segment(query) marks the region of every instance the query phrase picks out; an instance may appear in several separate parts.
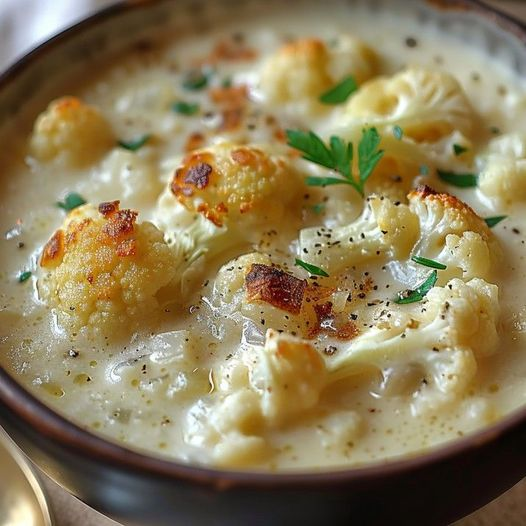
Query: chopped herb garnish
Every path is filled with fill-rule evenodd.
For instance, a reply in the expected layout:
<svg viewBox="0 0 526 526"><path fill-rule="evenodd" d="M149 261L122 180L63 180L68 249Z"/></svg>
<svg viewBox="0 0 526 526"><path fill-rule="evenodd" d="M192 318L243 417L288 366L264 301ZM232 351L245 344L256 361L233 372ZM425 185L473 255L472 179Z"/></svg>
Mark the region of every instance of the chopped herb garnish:
<svg viewBox="0 0 526 526"><path fill-rule="evenodd" d="M129 141L125 141L121 140L117 142L119 146L130 151L137 151L143 146L150 140L151 136L150 134L146 134L136 139Z"/></svg>
<svg viewBox="0 0 526 526"><path fill-rule="evenodd" d="M86 203L86 200L82 196L75 192L71 192L66 195L63 201L56 202L56 206L68 212Z"/></svg>
<svg viewBox="0 0 526 526"><path fill-rule="evenodd" d="M371 128L362 132L362 138L358 146L359 174L362 185L362 195L363 193L363 186L365 182L371 174L378 163L383 156L384 152L383 150L377 150L381 140L376 128Z"/></svg>
<svg viewBox="0 0 526 526"><path fill-rule="evenodd" d="M324 212L326 207L326 204L324 203L319 203L312 206L312 209L316 214L320 214Z"/></svg>
<svg viewBox="0 0 526 526"><path fill-rule="evenodd" d="M21 284L22 283L26 281L31 277L32 273L31 271L22 271L18 276L18 280Z"/></svg>
<svg viewBox="0 0 526 526"><path fill-rule="evenodd" d="M484 219L484 220L489 228L491 228L495 226L502 221L508 217L509 216L504 215L502 216L498 216L488 217Z"/></svg>
<svg viewBox="0 0 526 526"><path fill-rule="evenodd" d="M429 167L426 165L421 165L419 168L419 174L425 176L429 175Z"/></svg>
<svg viewBox="0 0 526 526"><path fill-rule="evenodd" d="M222 81L221 83L221 87L224 88L228 88L232 87L232 78L230 77L225 77Z"/></svg>
<svg viewBox="0 0 526 526"><path fill-rule="evenodd" d="M393 301L398 304L408 304L416 302L421 301L425 296L434 286L438 278L438 274L437 270L433 270L422 284L413 290L408 290L398 293L398 298Z"/></svg>
<svg viewBox="0 0 526 526"><path fill-rule="evenodd" d="M501 129L496 126L491 126L490 128L490 132L495 135L497 135L501 133Z"/></svg>
<svg viewBox="0 0 526 526"><path fill-rule="evenodd" d="M313 131L306 132L299 130L286 130L289 145L304 153L303 158L307 160L338 172L344 178L334 177L320 177L310 176L305 179L307 185L314 186L325 186L339 184L348 184L352 186L362 195L364 195L364 184L384 154L383 150L377 150L381 139L375 127L362 131L362 138L358 146L358 159L359 179L355 178L352 173L353 153L353 142L346 142L338 136L331 136L329 148Z"/></svg>
<svg viewBox="0 0 526 526"><path fill-rule="evenodd" d="M468 173L457 173L438 170L437 169L437 173L440 178L447 183L457 187L461 187L464 188L477 186L478 177L476 174Z"/></svg>
<svg viewBox="0 0 526 526"><path fill-rule="evenodd" d="M177 113L188 116L194 115L199 111L200 107L198 103L190 103L182 101L177 101L172 106L172 110Z"/></svg>
<svg viewBox="0 0 526 526"><path fill-rule="evenodd" d="M185 89L195 91L200 90L204 88L208 85L209 79L209 75L205 72L201 70L190 70L186 75L184 79L182 84Z"/></svg>
<svg viewBox="0 0 526 526"><path fill-rule="evenodd" d="M447 266L439 262L426 258L418 256L412 256L412 261L418 264L428 267L440 270L444 270L448 267Z"/></svg>
<svg viewBox="0 0 526 526"><path fill-rule="evenodd" d="M356 81L353 76L347 76L339 83L324 93L319 97L320 102L331 105L344 103L348 99L350 95L357 91L358 87Z"/></svg>
<svg viewBox="0 0 526 526"><path fill-rule="evenodd" d="M322 269L314 265L305 262L300 259L296 258L295 261L295 265L303 268L312 275L327 277L330 275Z"/></svg>
<svg viewBox="0 0 526 526"><path fill-rule="evenodd" d="M453 146L454 154L457 156L459 156L468 151L468 148L458 144L454 144Z"/></svg>
<svg viewBox="0 0 526 526"><path fill-rule="evenodd" d="M393 134L396 139L401 140L403 137L403 131L401 127L397 125L396 124L393 128Z"/></svg>

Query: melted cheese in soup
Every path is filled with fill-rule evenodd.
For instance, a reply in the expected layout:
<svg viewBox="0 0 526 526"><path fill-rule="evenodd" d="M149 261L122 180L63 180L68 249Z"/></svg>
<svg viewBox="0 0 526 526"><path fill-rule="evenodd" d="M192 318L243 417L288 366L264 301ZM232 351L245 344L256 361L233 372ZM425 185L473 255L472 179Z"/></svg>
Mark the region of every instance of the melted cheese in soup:
<svg viewBox="0 0 526 526"><path fill-rule="evenodd" d="M4 128L0 161L2 176L0 262L0 363L37 397L85 428L132 447L194 463L267 470L343 467L420 452L495 422L525 402L526 384L524 281L526 172L526 87L507 64L427 22L424 32L412 12L373 13L364 3L351 7L335 2L330 10L306 1L301 7L249 8L210 31L152 40L98 65L92 78L79 83L65 78L60 98L30 101L26 112ZM343 174L302 158L286 130L313 131L333 151L325 165L334 163L339 145L353 144L354 162L340 162L358 184L321 184L317 178L344 178ZM328 105L319 99L337 85L341 96ZM508 216L494 227L483 219Z"/></svg>

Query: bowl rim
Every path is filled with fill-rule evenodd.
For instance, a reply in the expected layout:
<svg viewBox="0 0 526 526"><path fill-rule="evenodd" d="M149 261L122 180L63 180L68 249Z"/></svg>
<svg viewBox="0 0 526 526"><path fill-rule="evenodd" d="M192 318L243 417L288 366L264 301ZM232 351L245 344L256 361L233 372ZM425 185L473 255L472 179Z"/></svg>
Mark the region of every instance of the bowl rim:
<svg viewBox="0 0 526 526"><path fill-rule="evenodd" d="M376 479L409 472L442 462L476 449L505 436L526 422L526 406L516 409L497 423L426 450L380 460L351 467L335 468L322 468L277 472L231 469L188 463L139 450L128 448L94 433L69 420L47 405L20 384L0 364L0 402L25 423L70 452L132 472L138 472L144 476L157 476L170 479L180 479L224 489L235 487L275 488L280 487L312 487L320 484L331 485ZM0 74L0 93L29 67L49 51L94 26L135 9L142 9L172 0L121 0L116 3L98 10L47 39L25 54ZM503 12L478 0L419 0L438 9L449 10L454 9L471 11L486 17L493 23L511 32L526 45L526 24Z"/></svg>

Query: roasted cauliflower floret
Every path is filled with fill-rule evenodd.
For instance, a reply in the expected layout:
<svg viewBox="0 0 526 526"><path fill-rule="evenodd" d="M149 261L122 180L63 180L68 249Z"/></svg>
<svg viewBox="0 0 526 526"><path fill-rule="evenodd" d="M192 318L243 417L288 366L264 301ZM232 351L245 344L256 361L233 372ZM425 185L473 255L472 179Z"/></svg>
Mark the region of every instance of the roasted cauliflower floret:
<svg viewBox="0 0 526 526"><path fill-rule="evenodd" d="M447 73L429 70L419 67L411 67L391 77L380 77L368 82L349 100L342 118L342 125L353 126L374 125L384 132L398 124L402 129L404 136L418 143L435 143L457 130L469 138L474 126L475 116L468 99L456 79Z"/></svg>
<svg viewBox="0 0 526 526"><path fill-rule="evenodd" d="M329 376L334 380L364 371L372 366L384 371L401 364L416 364L422 371L422 382L414 396L414 408L417 410L438 405L462 397L477 371L476 357L488 355L496 350L499 340L497 329L499 314L498 287L478 278L466 283L456 277L444 287L435 287L428 294L423 302L402 307L392 303L387 307L383 306L375 326L353 341L346 350L335 355L328 364Z"/></svg>
<svg viewBox="0 0 526 526"><path fill-rule="evenodd" d="M136 223L138 213L128 209L119 210L119 201L99 204L98 211L92 205L86 205L73 211L66 220L64 226L55 233L43 249L40 261L44 274L39 281L39 289L42 296L57 311L59 320L69 333L74 334L82 330L94 334L113 336L144 326L146 320L155 321L159 306L156 295L161 288L169 284L177 271L180 262L163 240L163 234L150 222Z"/></svg>
<svg viewBox="0 0 526 526"><path fill-rule="evenodd" d="M320 227L315 227L301 230L299 240L299 253L304 261L322 268L331 275L341 272L348 268L371 259L406 258L418 238L419 232L418 219L405 204L394 205L388 198L376 196L370 196L362 214L357 220L349 225L332 229Z"/></svg>
<svg viewBox="0 0 526 526"><path fill-rule="evenodd" d="M264 63L261 75L261 87L268 100L275 103L282 103L299 101L309 99L316 101L323 93L348 75L353 75L359 84L375 74L377 60L373 51L360 41L349 36L345 35L336 40L332 48L319 39L311 38L299 39L283 46Z"/></svg>
<svg viewBox="0 0 526 526"><path fill-rule="evenodd" d="M262 149L252 146L243 146L226 143L222 143L207 149L195 151L184 158L181 164L176 170L169 188L177 200L192 212L198 212L218 226L228 221L239 221L243 215L270 215L277 207L281 212L285 204L292 200L301 187L301 179L284 157L270 155Z"/></svg>
<svg viewBox="0 0 526 526"><path fill-rule="evenodd" d="M366 276L346 276L341 279L329 277L316 280L308 280L308 272L297 267L291 268L287 264L276 265L267 254L251 253L230 261L221 268L214 283L211 301L213 308L225 312L228 317L242 324L242 340L251 344L261 344L264 340L264 331L268 326L278 331L311 339L323 334L341 341L347 341L355 337L359 329L349 316L351 311L355 311L365 306L367 294L371 291L374 285L372 280ZM352 302L350 298L354 291L358 296Z"/></svg>
<svg viewBox="0 0 526 526"><path fill-rule="evenodd" d="M491 141L487 154L482 160L482 169L479 174L478 185L481 193L492 201L496 208L503 207L508 207L517 202L523 202L526 198L526 137L518 134L510 134Z"/></svg>
<svg viewBox="0 0 526 526"><path fill-rule="evenodd" d="M156 224L163 230L169 243L181 249L189 262L206 253L210 255L227 250L233 246L261 242L261 229L268 231L277 227L290 229L301 221L301 200L297 198L304 188L303 178L287 157L272 154L258 147L223 143L191 153L181 161L167 187L159 199L155 219Z"/></svg>
<svg viewBox="0 0 526 526"><path fill-rule="evenodd" d="M95 161L111 148L115 141L110 125L96 108L85 103L75 97L64 97L51 102L46 110L40 114L35 123L30 145L32 154L39 160L44 161L58 159L70 166L84 165Z"/></svg>
<svg viewBox="0 0 526 526"><path fill-rule="evenodd" d="M490 279L491 271L500 257L501 252L499 244L484 220L477 215L469 206L454 196L443 193L438 193L428 187L423 186L409 194L409 208L418 218L420 226L420 237L413 249L413 255L434 259L449 267L441 276L442 281L455 275L455 269L462 270L461 277L468 279L475 277Z"/></svg>

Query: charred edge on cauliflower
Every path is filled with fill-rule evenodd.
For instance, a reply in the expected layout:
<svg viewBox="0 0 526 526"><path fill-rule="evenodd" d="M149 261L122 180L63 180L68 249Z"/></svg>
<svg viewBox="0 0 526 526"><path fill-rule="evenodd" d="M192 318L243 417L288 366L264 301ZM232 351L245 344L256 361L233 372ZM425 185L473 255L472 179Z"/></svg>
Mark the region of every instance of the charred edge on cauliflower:
<svg viewBox="0 0 526 526"><path fill-rule="evenodd" d="M231 204L232 209L237 209L242 214L248 212L253 208L258 189L256 183L241 191L236 188L241 186L245 171L250 169L254 172L275 173L278 168L282 168L281 161L273 162L266 153L256 148L244 146L240 146L230 150L225 159L208 150L189 153L184 159L180 167L176 170L169 188L179 202L190 210L195 210L219 227L223 226L224 220Z"/></svg>
<svg viewBox="0 0 526 526"><path fill-rule="evenodd" d="M65 245L64 232L59 229L53 235L45 245L41 257L40 264L42 267L51 268L57 266L61 261L64 255Z"/></svg>
<svg viewBox="0 0 526 526"><path fill-rule="evenodd" d="M106 220L98 240L105 245L115 245L115 251L118 257L127 257L136 255L136 242L133 235L138 212L127 209L119 210L119 201L101 203L97 209ZM40 261L40 265L45 268L53 268L61 263L66 249L75 243L80 232L94 220L88 218L78 222L72 222L65 233L62 229L57 230L46 244L43 249Z"/></svg>
<svg viewBox="0 0 526 526"><path fill-rule="evenodd" d="M299 314L303 303L303 299L307 285L306 281L297 278L277 268L261 264L252 264L248 273L245 278L245 282L248 302L263 301L268 303L282 310L295 314Z"/></svg>
<svg viewBox="0 0 526 526"><path fill-rule="evenodd" d="M456 211L461 216L475 223L477 230L483 237L486 240L491 237L491 232L486 222L468 205L455 196L447 193L440 193L426 185L421 185L407 195L409 200L420 199L430 202L434 201L441 204L447 209Z"/></svg>
<svg viewBox="0 0 526 526"><path fill-rule="evenodd" d="M333 303L329 301L321 304L315 304L313 307L316 317L316 325L310 330L309 337L313 338L322 332L341 340L350 340L354 338L359 334L359 330L354 322L344 318L347 316L337 316L333 311Z"/></svg>

